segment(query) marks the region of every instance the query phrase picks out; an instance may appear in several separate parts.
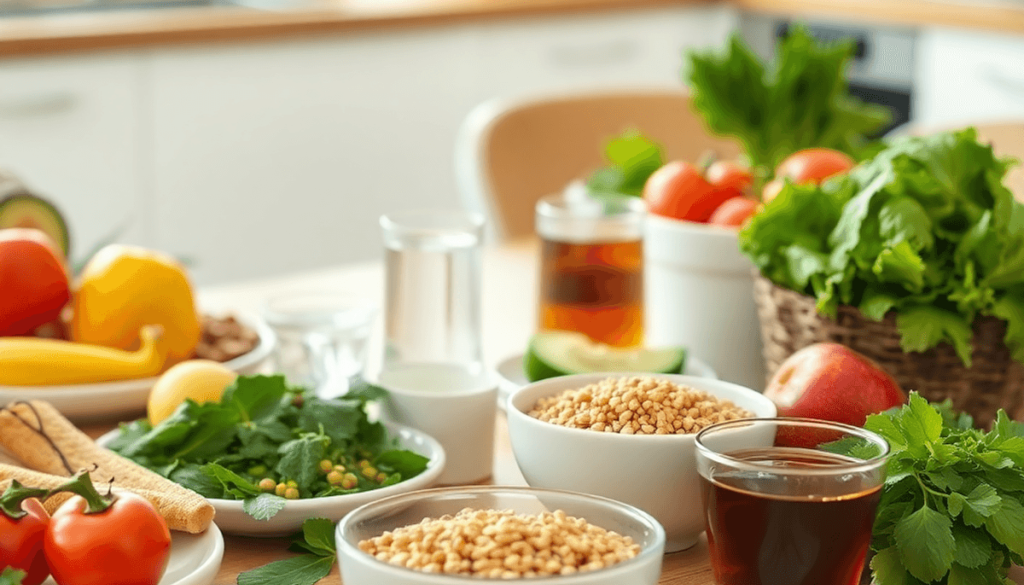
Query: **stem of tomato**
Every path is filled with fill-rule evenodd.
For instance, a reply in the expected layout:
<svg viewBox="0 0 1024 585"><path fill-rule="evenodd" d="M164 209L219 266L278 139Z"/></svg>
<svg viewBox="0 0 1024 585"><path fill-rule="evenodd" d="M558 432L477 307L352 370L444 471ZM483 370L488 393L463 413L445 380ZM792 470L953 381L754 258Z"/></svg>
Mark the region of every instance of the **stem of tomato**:
<svg viewBox="0 0 1024 585"><path fill-rule="evenodd" d="M49 491L47 497L56 493L65 492L73 493L80 496L86 501L87 505L84 511L85 514L93 514L102 512L108 509L116 501L116 496L110 493L105 496L100 494L96 489L92 481L88 471L81 471L70 479L68 482Z"/></svg>
<svg viewBox="0 0 1024 585"><path fill-rule="evenodd" d="M11 484L0 497L0 512L10 518L16 520L23 517L28 514L22 508L22 502L27 499L32 498L41 498L48 495L48 491L44 489L26 487L16 480L12 480Z"/></svg>

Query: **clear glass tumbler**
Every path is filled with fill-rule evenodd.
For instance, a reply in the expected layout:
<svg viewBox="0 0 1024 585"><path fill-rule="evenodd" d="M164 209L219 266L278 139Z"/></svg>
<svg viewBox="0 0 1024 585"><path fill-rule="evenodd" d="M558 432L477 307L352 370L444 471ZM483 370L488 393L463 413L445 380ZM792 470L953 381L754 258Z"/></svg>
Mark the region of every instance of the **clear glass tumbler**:
<svg viewBox="0 0 1024 585"><path fill-rule="evenodd" d="M313 388L320 396L331 396L344 393L352 381L363 373L367 355L367 347L378 311L377 304L342 292L318 290L284 294L271 298L264 304L263 315L276 334L278 343L275 349L275 369L283 374L293 383Z"/></svg>
<svg viewBox="0 0 1024 585"><path fill-rule="evenodd" d="M715 582L719 585L857 585L860 581L872 534L873 523L884 480L889 447L881 436L861 428L814 419L780 418L772 419L742 419L708 426L695 437L697 466L701 478L708 544Z"/></svg>
<svg viewBox="0 0 1024 585"><path fill-rule="evenodd" d="M643 230L646 205L640 198L625 196L591 196L584 194L567 193L543 198L536 205L535 229L542 241L540 284L538 310L538 329L572 331L586 334L593 341L619 347L635 347L643 344L644 315L643 262Z"/></svg>
<svg viewBox="0 0 1024 585"><path fill-rule="evenodd" d="M380 220L386 253L385 347L382 365L383 370L409 363L447 363L469 368L482 368L480 291L481 287L481 242L484 220L481 214L458 211L430 210L408 210L385 215Z"/></svg>

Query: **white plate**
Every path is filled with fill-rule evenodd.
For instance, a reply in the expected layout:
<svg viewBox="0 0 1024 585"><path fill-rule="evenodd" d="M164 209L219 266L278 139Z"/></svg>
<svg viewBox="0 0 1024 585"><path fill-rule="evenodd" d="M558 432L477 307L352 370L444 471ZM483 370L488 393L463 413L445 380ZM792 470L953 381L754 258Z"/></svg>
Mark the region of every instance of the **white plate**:
<svg viewBox="0 0 1024 585"><path fill-rule="evenodd" d="M499 386L499 407L504 410L509 395L519 388L530 383L523 368L524 354L517 354L506 359L499 363L496 368ZM691 354L688 354L683 374L712 379L718 379L717 373L709 364Z"/></svg>
<svg viewBox="0 0 1024 585"><path fill-rule="evenodd" d="M344 495L288 501L283 509L270 519L264 521L256 520L242 510L242 500L208 499L215 509L217 522L225 533L244 536L269 537L287 536L299 532L305 519L313 517L327 518L336 523L350 511L366 503L385 497L430 487L440 475L445 465L445 453L441 445L430 436L418 430L388 422L384 422L391 436L397 437L400 447L430 458L426 469L419 475L394 485L375 490ZM96 443L104 447L121 432L116 429L98 438Z"/></svg>
<svg viewBox="0 0 1024 585"><path fill-rule="evenodd" d="M224 540L221 532L216 524L211 523L208 529L199 535L172 531L171 550L167 568L158 585L207 585L212 584L220 568L224 551ZM56 585L52 577L44 581L43 585Z"/></svg>
<svg viewBox="0 0 1024 585"><path fill-rule="evenodd" d="M44 400L50 403L69 419L78 422L120 418L137 415L145 410L150 390L158 378L152 377L141 379L104 383L56 386L0 386L0 405L19 400ZM237 315L238 320L256 331L259 337L259 344L251 351L223 364L239 374L256 373L273 351L276 339L272 330L259 318L247 315Z"/></svg>

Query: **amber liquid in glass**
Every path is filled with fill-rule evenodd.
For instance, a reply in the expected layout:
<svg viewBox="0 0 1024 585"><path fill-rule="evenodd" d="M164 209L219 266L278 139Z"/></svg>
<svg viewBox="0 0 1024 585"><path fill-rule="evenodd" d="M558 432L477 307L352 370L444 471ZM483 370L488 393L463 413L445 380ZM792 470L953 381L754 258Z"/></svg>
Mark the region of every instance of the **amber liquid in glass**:
<svg viewBox="0 0 1024 585"><path fill-rule="evenodd" d="M643 259L642 240L636 240L599 243L575 243L551 241L544 239L542 245L539 314L539 330L566 330L584 333L594 341L620 347L630 347L643 345Z"/></svg>
<svg viewBox="0 0 1024 585"><path fill-rule="evenodd" d="M841 484L837 478L807 476L785 482L749 471L731 471L714 475L713 480L702 479L709 549L715 582L720 585L854 585L859 584L870 539L876 508L880 498L880 486L859 486L856 478ZM840 462L849 463L851 459L822 452L803 449L771 448L728 453L730 457L755 462L791 467L823 467ZM764 484L774 481L780 482L773 486Z"/></svg>

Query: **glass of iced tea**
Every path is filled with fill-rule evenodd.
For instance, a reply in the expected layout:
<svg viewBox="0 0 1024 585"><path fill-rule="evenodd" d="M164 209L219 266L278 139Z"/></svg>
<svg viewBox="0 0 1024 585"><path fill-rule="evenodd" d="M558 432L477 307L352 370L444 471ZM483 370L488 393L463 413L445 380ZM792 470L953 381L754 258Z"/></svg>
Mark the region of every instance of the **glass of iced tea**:
<svg viewBox="0 0 1024 585"><path fill-rule="evenodd" d="M573 331L585 334L593 341L619 347L640 346L643 342L643 221L647 206L640 198L625 196L590 196L583 193L543 197L536 206L536 230L542 241L538 329Z"/></svg>
<svg viewBox="0 0 1024 585"><path fill-rule="evenodd" d="M865 429L813 419L780 418L774 419L742 419L709 426L696 435L696 458L701 481L708 543L715 582L720 585L855 585L860 582L885 473L889 447L883 438Z"/></svg>

